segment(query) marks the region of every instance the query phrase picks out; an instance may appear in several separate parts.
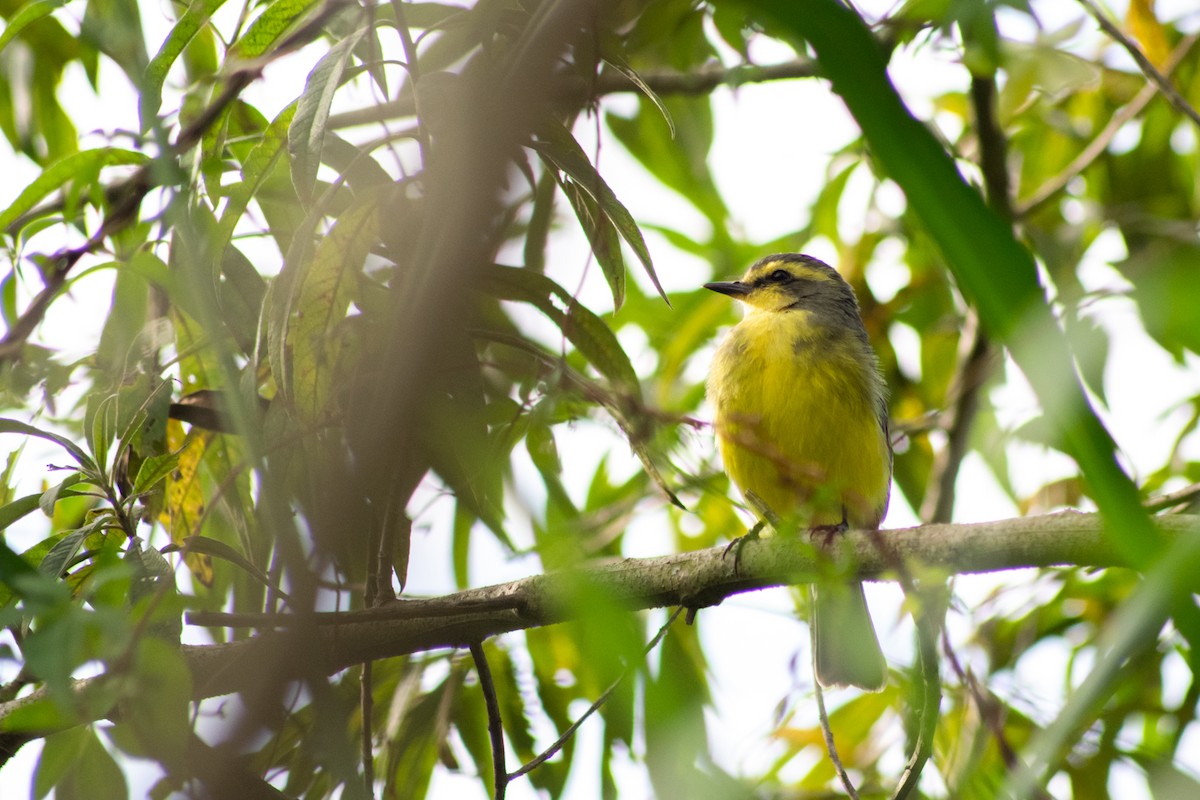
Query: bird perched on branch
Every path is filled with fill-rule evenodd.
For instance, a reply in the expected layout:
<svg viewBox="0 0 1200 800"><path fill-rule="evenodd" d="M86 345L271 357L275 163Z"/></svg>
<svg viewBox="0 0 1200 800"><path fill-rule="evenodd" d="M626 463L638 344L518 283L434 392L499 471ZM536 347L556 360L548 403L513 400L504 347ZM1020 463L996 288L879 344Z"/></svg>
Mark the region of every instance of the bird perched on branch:
<svg viewBox="0 0 1200 800"><path fill-rule="evenodd" d="M834 269L812 256L782 253L761 258L739 281L706 283L706 288L732 297L746 306L746 314L719 345L708 380L708 396L715 409L715 427L726 472L759 516L772 522L791 522L828 538L848 527L877 529L888 507L893 460L887 430L886 389L851 287ZM827 581L814 583L811 626L816 677L823 686L850 685L877 692L887 683L887 668L868 611L860 581Z"/></svg>

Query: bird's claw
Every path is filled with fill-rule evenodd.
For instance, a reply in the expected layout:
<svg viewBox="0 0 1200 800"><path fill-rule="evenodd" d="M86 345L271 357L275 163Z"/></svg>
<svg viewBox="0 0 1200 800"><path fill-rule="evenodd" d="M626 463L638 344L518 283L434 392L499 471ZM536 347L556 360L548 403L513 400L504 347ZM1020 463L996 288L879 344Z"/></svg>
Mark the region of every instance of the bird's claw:
<svg viewBox="0 0 1200 800"><path fill-rule="evenodd" d="M844 520L839 523L813 526L809 530L810 535L814 538L820 536L824 536L822 544L827 549L837 535L844 533L848 530L848 523Z"/></svg>
<svg viewBox="0 0 1200 800"><path fill-rule="evenodd" d="M763 527L763 523L759 522L749 531L743 536L736 538L727 545L722 554L722 561L726 558L732 550L734 554L734 573L735 577L740 577L740 553L741 549L748 541L759 538L759 534Z"/></svg>

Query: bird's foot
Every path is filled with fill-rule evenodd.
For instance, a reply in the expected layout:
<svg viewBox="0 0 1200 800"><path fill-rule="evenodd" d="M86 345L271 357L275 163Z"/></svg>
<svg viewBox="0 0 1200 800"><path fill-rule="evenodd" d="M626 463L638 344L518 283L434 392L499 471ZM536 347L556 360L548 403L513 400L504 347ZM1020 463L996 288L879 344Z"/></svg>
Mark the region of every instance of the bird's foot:
<svg viewBox="0 0 1200 800"><path fill-rule="evenodd" d="M740 555L742 547L749 541L759 538L759 535L765 523L760 521L749 531L744 535L735 539L728 544L722 554L722 561L733 551L734 556L734 573L735 577L740 577Z"/></svg>
<svg viewBox="0 0 1200 800"><path fill-rule="evenodd" d="M824 537L822 545L827 548L832 542L836 536L846 532L848 529L848 523L844 520L839 523L813 526L809 530L810 535L814 538L819 536Z"/></svg>

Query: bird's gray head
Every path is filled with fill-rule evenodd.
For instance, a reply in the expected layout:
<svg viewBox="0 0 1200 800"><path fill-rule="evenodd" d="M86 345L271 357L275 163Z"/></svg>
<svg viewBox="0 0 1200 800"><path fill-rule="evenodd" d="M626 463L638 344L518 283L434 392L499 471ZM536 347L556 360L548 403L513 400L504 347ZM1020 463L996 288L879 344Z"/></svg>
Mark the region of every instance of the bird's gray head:
<svg viewBox="0 0 1200 800"><path fill-rule="evenodd" d="M706 288L732 297L746 304L752 312L786 312L798 310L808 312L816 323L825 323L861 329L862 324L856 299L853 290L837 271L817 258L801 254L777 254L764 257L751 266L740 280L729 282L716 282L704 284Z"/></svg>

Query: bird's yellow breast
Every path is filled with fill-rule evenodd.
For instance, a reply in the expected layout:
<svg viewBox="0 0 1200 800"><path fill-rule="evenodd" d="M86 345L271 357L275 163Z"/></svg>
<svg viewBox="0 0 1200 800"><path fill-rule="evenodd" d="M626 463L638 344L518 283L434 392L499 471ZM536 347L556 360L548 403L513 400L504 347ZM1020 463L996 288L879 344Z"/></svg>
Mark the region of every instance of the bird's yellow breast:
<svg viewBox="0 0 1200 800"><path fill-rule="evenodd" d="M890 450L879 414L882 389L870 350L850 332L813 326L809 311L791 310L782 312L752 312L729 333L718 350L709 378L708 393L715 410L715 425L726 470L743 494L751 491L782 517L798 513L810 526L841 523L843 510L852 527L876 527L885 514L890 486Z"/></svg>

